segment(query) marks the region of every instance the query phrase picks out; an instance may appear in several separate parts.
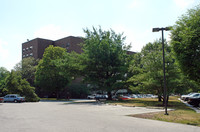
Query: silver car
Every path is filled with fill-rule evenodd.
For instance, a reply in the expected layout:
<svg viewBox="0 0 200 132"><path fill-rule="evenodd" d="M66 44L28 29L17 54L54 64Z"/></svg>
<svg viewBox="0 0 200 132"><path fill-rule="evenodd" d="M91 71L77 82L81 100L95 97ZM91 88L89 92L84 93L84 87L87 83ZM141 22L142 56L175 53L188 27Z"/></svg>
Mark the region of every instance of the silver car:
<svg viewBox="0 0 200 132"><path fill-rule="evenodd" d="M9 94L4 97L4 102L24 102L25 100L25 98L20 96L21 95L15 94Z"/></svg>

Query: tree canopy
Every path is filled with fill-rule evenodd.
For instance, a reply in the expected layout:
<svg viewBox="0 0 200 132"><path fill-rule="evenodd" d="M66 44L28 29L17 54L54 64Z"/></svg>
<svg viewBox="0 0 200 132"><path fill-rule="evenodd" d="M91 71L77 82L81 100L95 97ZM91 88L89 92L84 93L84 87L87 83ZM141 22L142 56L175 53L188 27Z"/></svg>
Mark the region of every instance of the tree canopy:
<svg viewBox="0 0 200 132"><path fill-rule="evenodd" d="M133 62L132 63L129 68L129 71L133 73L133 75L128 81L134 83L132 84L136 86L136 90L139 87L140 92L150 93L158 95L161 97L163 94L163 70L162 49L162 44L161 40L157 40L153 43L149 43L145 46L143 48L141 52L141 53L135 55L135 59L131 61ZM168 91L168 93L172 93L175 88L176 84L176 77L177 79L179 74L178 72L178 68L172 55L171 52L169 45L165 42L165 46L166 62L165 64L166 68L166 80ZM131 88L134 90L134 87Z"/></svg>
<svg viewBox="0 0 200 132"><path fill-rule="evenodd" d="M128 55L127 56L126 46L124 42L125 38L122 34L116 34L113 30L107 31L103 31L101 28L97 29L93 28L92 32L88 29L83 30L86 34L85 40L83 45L83 49L84 53L82 54L83 62L82 60L82 65L84 65L84 73L86 81L87 81L92 84L95 85L101 90L105 91L110 92L114 89L117 88L117 83L123 80L128 67L127 66L126 60Z"/></svg>
<svg viewBox="0 0 200 132"><path fill-rule="evenodd" d="M38 101L39 101L39 99L37 95L35 93L35 88L30 86L30 84L25 80L27 79L22 79L21 75L17 73L19 72L17 71L12 70L7 77L5 81L5 88L3 90L4 93L7 94L18 94L22 96L25 96L26 101L32 101L30 102L35 101L33 102Z"/></svg>
<svg viewBox="0 0 200 132"><path fill-rule="evenodd" d="M171 44L177 60L183 73L191 79L196 81L196 82L200 83L200 5L192 9L188 10L188 12L184 15L182 15L173 27L173 29L171 33Z"/></svg>
<svg viewBox="0 0 200 132"><path fill-rule="evenodd" d="M35 77L36 67L38 64L39 60L36 60L36 59L32 57L27 57L29 58L24 58L22 61L22 78L24 78L29 82L31 86L34 86L34 81Z"/></svg>
<svg viewBox="0 0 200 132"><path fill-rule="evenodd" d="M68 75L66 71L67 70L62 69L57 63L57 60L63 59L65 58L66 50L66 49L60 47L48 46L50 47L46 48L42 58L39 62L39 63L36 69L36 74L35 79L36 85L40 87L42 91L54 92L57 94L57 98L59 97L59 93L61 89L62 89L69 83L70 79L69 73Z"/></svg>
<svg viewBox="0 0 200 132"><path fill-rule="evenodd" d="M3 94L3 90L6 86L5 85L5 81L10 72L5 68L4 67L0 67L0 96L4 95Z"/></svg>

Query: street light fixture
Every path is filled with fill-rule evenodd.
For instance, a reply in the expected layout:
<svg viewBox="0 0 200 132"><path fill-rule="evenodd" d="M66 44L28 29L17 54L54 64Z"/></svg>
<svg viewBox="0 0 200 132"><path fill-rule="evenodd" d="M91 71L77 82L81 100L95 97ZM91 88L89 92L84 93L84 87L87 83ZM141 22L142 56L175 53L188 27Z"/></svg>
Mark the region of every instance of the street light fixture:
<svg viewBox="0 0 200 132"><path fill-rule="evenodd" d="M165 68L165 58L164 43L164 32L163 34L164 30L167 31L168 31L172 28L170 27L166 27L164 28L154 28L153 27L152 32L157 32L162 31L162 43L163 57L163 69L164 77L163 75L164 81L164 99L165 103L164 101L165 105L165 115L168 115L167 110L167 97L166 99L167 93L166 83Z"/></svg>

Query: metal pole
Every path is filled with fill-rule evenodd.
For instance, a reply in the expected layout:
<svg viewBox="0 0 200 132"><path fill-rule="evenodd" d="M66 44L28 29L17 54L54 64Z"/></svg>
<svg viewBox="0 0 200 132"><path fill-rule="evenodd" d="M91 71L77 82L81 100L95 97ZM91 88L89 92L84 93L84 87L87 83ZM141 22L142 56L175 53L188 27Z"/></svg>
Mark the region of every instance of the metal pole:
<svg viewBox="0 0 200 132"><path fill-rule="evenodd" d="M166 82L165 69L165 57L164 44L164 35L163 31L164 33L164 28L160 29L162 30L162 43L163 57L163 67L164 81L164 96L165 110L165 115L168 115L167 110L167 98L166 97L167 95L166 90L167 92L166 87Z"/></svg>

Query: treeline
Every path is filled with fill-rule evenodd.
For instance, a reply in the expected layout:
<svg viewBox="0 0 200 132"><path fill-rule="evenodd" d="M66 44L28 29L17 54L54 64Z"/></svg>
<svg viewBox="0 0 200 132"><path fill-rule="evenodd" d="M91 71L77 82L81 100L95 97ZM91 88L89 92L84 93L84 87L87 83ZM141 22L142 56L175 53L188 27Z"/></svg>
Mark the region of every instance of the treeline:
<svg viewBox="0 0 200 132"><path fill-rule="evenodd" d="M15 68L10 72L4 68L0 68L0 94L17 93L34 99L32 100L38 100L34 87L36 87L36 93L46 92L54 92L57 98L61 97L60 95L64 93L65 96L83 97L91 91L96 90L107 92L110 99L111 99L111 92L120 89L127 89L134 93L149 93L159 95L159 101L161 101L163 94L163 78L162 43L160 39L156 40L152 43L148 43L142 48L141 52L128 55L126 51L130 50L130 45L125 44L125 37L121 34L117 34L112 30L105 31L100 28L86 29L84 30L85 34L84 41L81 45L83 52L81 55L74 52L68 53L65 48L49 46L45 51L42 59L38 61L32 58L23 59L21 63L17 64ZM196 92L200 91L200 40L200 8L198 6L190 10L178 20L171 30L171 42L165 42L165 61L166 73L167 95L174 94L181 94L191 92ZM82 78L82 84L71 84L72 80L78 78Z"/></svg>

